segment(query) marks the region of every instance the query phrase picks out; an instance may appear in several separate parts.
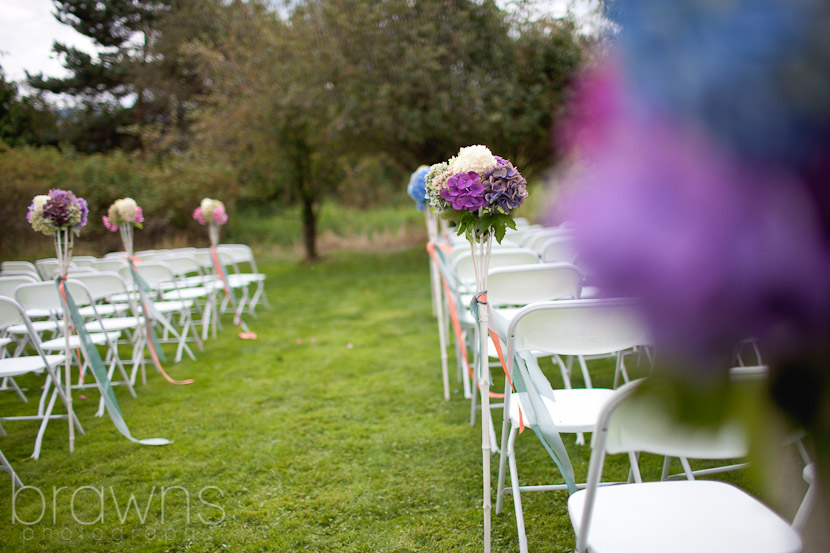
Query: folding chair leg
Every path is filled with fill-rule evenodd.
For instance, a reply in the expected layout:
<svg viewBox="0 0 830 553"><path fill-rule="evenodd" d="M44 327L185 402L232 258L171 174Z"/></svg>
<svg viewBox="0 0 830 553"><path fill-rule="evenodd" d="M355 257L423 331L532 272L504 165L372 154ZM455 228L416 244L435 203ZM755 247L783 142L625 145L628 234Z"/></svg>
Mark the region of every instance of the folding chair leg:
<svg viewBox="0 0 830 553"><path fill-rule="evenodd" d="M23 487L23 483L13 469L11 465L0 450L0 463L10 474L14 485L21 488Z"/></svg>
<svg viewBox="0 0 830 553"><path fill-rule="evenodd" d="M496 508L496 513L500 514L503 508L503 504L508 451L512 451L514 446L510 445L515 441L516 435L516 430L510 423L507 415L503 424L502 439L499 463ZM506 414L509 410L509 405L505 407ZM506 398L505 402L507 405L508 401Z"/></svg>
<svg viewBox="0 0 830 553"><path fill-rule="evenodd" d="M516 459L514 446L515 438L515 434L511 432L511 439L508 443L508 460L510 469L511 483L515 514L519 541L520 553L528 553L528 548L520 492Z"/></svg>
<svg viewBox="0 0 830 553"><path fill-rule="evenodd" d="M16 393L24 403L28 403L28 400L16 382L11 376L6 379L8 384L14 389Z"/></svg>

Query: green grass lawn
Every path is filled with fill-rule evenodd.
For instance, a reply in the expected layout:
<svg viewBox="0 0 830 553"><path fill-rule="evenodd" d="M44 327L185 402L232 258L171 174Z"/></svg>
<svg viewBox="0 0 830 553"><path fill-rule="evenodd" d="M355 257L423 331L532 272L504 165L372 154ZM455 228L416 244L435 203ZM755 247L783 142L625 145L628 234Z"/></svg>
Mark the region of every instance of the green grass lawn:
<svg viewBox="0 0 830 553"><path fill-rule="evenodd" d="M69 454L64 420L50 423L40 460L29 459L37 428L35 423L9 422L0 445L25 483L42 491L23 489L13 503L17 519L31 524L13 523L11 479L0 471L0 551L302 551L395 552L480 551L482 538L480 430L469 426L469 404L457 390L450 402L443 402L437 332L430 306L427 260L423 247L380 253L336 253L323 263L311 265L263 258L259 267L268 274L268 296L273 306L248 323L259 336L257 341L238 340L227 316L219 338L208 342L196 360L167 366L174 378L196 378L190 386L171 386L153 371L135 399L117 388L123 413L135 438L166 437L176 442L163 448L132 444L119 435L108 418L93 418L98 393L74 399L87 435L77 437L75 454ZM523 494L530 551L573 551L573 536L566 508L567 492ZM531 431L516 441L523 483L549 482L557 478L555 467ZM512 502L508 499L504 514L493 514L493 551L518 551ZM578 475L584 480L589 454L587 446L576 447L572 436L565 436ZM17 413L24 409L12 391L0 394L0 413ZM619 458L610 462L609 479L626 478L627 464ZM608 366L596 373L594 385L610 385L611 371ZM645 471L658 472L658 460L644 459ZM140 509L124 512L132 495Z"/></svg>

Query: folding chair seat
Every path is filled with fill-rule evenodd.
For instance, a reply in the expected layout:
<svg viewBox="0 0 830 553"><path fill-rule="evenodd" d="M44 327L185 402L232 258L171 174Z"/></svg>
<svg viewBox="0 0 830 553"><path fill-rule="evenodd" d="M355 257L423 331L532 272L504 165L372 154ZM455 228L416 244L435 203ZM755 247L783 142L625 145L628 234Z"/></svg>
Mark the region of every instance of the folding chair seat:
<svg viewBox="0 0 830 553"><path fill-rule="evenodd" d="M628 383L616 391L604 408L597 425L586 488L571 495L568 502L568 511L575 533L578 553L644 553L673 551L677 553L708 552L796 553L802 550L801 539L796 528L755 498L731 484L707 480L642 482L639 472L635 472L635 483L599 487L606 454L625 453L630 457L640 452L674 456L707 457L709 451L720 447L721 427L702 432L698 428L693 438L684 432L647 396L636 393L643 381ZM796 516L797 524L805 519L801 511Z"/></svg>
<svg viewBox="0 0 830 553"><path fill-rule="evenodd" d="M505 356L508 378L505 384L504 414L498 479L496 513L501 512L505 493L512 493L521 553L528 552L520 492L562 490L576 491L573 469L559 434L594 432L603 405L614 395L611 389L553 389L537 363L536 351L556 356L609 354L649 342L634 302L626 299L608 300L563 300L530 304L508 319L500 315L497 309L490 309L491 328L506 347ZM515 441L522 426L532 427L561 472L566 483L535 486L520 486L515 448ZM510 486L505 486L505 473L508 463L510 471Z"/></svg>
<svg viewBox="0 0 830 553"><path fill-rule="evenodd" d="M66 361L63 354L47 355L41 347L37 333L31 328L31 324L21 305L11 298L0 297L0 329L21 325L29 329L29 337L35 355L8 356L0 359L0 377L12 378L29 374L39 375L46 374L40 401L35 415L8 415L0 416L0 421L41 421L35 442L33 457L38 458L40 454L42 439L50 420L69 418L68 414L55 414L54 409L57 398L60 397L66 407L67 401L60 374L60 366ZM77 420L73 418L74 423L79 431L84 432Z"/></svg>

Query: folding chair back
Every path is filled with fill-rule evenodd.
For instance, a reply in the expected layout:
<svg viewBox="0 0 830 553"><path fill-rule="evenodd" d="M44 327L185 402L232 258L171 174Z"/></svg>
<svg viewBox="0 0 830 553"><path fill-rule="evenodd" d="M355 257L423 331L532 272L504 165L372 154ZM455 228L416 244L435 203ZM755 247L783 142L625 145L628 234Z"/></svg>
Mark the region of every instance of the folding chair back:
<svg viewBox="0 0 830 553"><path fill-rule="evenodd" d="M107 259L97 260L92 264L92 268L100 272L117 272L123 268L128 267L127 262L124 258L118 257L108 257Z"/></svg>
<svg viewBox="0 0 830 553"><path fill-rule="evenodd" d="M167 264L159 262L141 263L135 265L136 272L147 282L150 287L155 289L160 288L163 283L175 281L175 275ZM120 271L122 276L126 270L126 274L130 274L130 268L125 268Z"/></svg>
<svg viewBox="0 0 830 553"><path fill-rule="evenodd" d="M98 272L73 275L72 278L85 284L95 302L116 295L127 295L128 291L127 286L123 278L117 272Z"/></svg>
<svg viewBox="0 0 830 553"><path fill-rule="evenodd" d="M495 249L491 252L489 269L522 265L536 264L539 260L538 255L534 251L523 248L506 248L502 249ZM471 251L466 251L454 260L454 269L459 279L464 283L475 283L475 270Z"/></svg>
<svg viewBox="0 0 830 553"><path fill-rule="evenodd" d="M508 333L518 351L537 350L560 355L598 355L607 354L650 343L645 328L641 321L635 301L627 299L584 299L536 303L522 310L512 321Z"/></svg>
<svg viewBox="0 0 830 553"><path fill-rule="evenodd" d="M51 282L32 283L19 286L16 291L15 299L26 309L40 309L60 312L62 303L58 289L55 283Z"/></svg>
<svg viewBox="0 0 830 553"><path fill-rule="evenodd" d="M33 272L37 273L37 269L33 263L26 261L3 261L0 265L0 270L4 271L22 271Z"/></svg>
<svg viewBox="0 0 830 553"><path fill-rule="evenodd" d="M537 264L498 268L489 271L488 282L488 303L493 306L518 305L526 305L533 302L564 299L579 299L584 278L584 274L574 265L562 263L560 264Z"/></svg>
<svg viewBox="0 0 830 553"><path fill-rule="evenodd" d="M72 262L78 267L90 267L98 259L93 256L72 256Z"/></svg>
<svg viewBox="0 0 830 553"><path fill-rule="evenodd" d="M10 298L14 298L16 289L20 286L24 284L36 283L39 280L31 276L23 275L19 275L17 276L0 276L0 296L4 296Z"/></svg>
<svg viewBox="0 0 830 553"><path fill-rule="evenodd" d="M550 238L543 243L538 251L543 262L550 263L564 262L567 263L573 263L576 258L576 251L573 244L573 240L569 235Z"/></svg>

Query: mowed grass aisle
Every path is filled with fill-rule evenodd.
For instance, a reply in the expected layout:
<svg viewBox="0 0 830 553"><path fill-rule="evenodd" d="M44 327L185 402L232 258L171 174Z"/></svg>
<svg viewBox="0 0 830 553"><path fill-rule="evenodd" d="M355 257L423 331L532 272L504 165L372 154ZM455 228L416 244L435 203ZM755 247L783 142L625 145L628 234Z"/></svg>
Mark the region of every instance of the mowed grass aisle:
<svg viewBox="0 0 830 553"><path fill-rule="evenodd" d="M29 459L37 427L33 422L8 422L0 446L29 488L13 493L9 475L0 472L0 551L193 551L402 552L481 551L482 543L480 426L469 426L469 404L456 389L451 402L443 402L437 331L430 304L427 256L422 247L386 253L342 253L314 266L262 259L272 308L247 321L260 337L255 341L239 340L225 315L225 330L208 342L196 361L166 365L175 378L196 378L190 386L170 385L148 367L148 384L137 386L139 397L133 400L121 387L116 389L125 418L136 438L167 437L176 443L157 448L132 444L118 434L109 418L93 418L99 394L89 390L85 401L75 392L76 406L87 434L77 438L75 454L68 454L65 421L51 421L40 461ZM530 551L573 551L573 536L566 508L567 492L523 494ZM551 483L557 471L531 431L516 440L522 483ZM504 514L493 514L493 551L518 552L512 501L508 495ZM578 478L585 478L590 450L564 435ZM629 465L622 457L607 464L605 474L609 480L626 480ZM22 406L13 392L0 393L0 413L21 413ZM610 365L592 375L596 386L611 386L614 371ZM644 458L640 465L653 478L659 475L660 460ZM30 411L35 409L36 390L30 389ZM21 379L21 385L37 386L38 380ZM494 489L498 455L492 457Z"/></svg>
<svg viewBox="0 0 830 553"><path fill-rule="evenodd" d="M389 253L339 254L316 266L263 260L272 307L248 322L260 337L255 341L238 340L225 315L225 328L195 360L167 366L175 378L196 378L191 386L173 386L150 370L146 387L139 384L137 400L116 388L122 409L134 437L167 437L176 443L163 447L137 446L120 437L108 418L94 419L98 393L90 390L85 401L74 396L87 435L77 437L75 454L68 454L65 421L51 421L40 460L29 459L36 430L35 422L9 422L0 445L28 488L18 492L13 505L10 478L0 472L0 550L9 551L478 551L481 545L480 431L468 425L468 403L457 393L451 402L443 402L436 325L431 314L426 254L421 247ZM563 494L544 494L542 508L534 498L527 499L531 544L549 551L548 532L558 527L563 541L553 549L563 551L572 547ZM494 537L498 550L517 550L511 504L506 514L494 517ZM0 413L19 413L22 407L13 392L0 393ZM543 475L553 467L531 435L527 452L538 455Z"/></svg>

